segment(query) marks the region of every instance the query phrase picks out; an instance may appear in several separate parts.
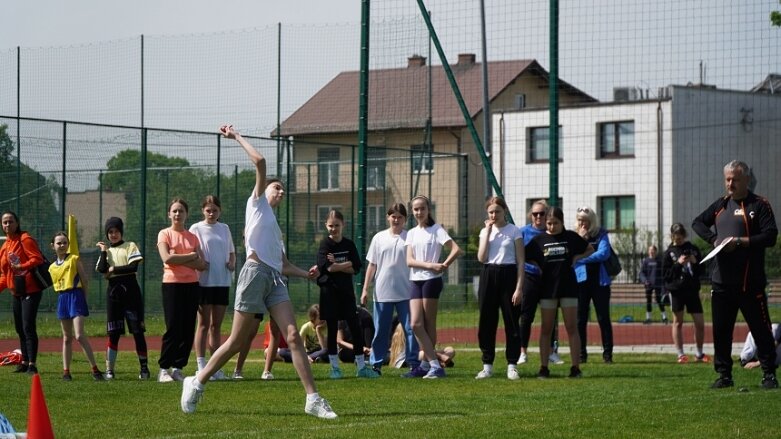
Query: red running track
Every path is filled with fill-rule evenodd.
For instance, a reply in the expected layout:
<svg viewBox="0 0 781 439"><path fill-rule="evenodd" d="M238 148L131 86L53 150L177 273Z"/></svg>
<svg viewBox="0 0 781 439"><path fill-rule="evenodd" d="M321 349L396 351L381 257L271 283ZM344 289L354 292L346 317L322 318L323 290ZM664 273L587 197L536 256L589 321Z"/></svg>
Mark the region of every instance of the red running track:
<svg viewBox="0 0 781 439"><path fill-rule="evenodd" d="M613 322L614 346L659 345L672 345L671 326L658 323L647 325L640 323L630 323L624 324ZM470 344L477 345L477 328L447 328L438 330L438 344ZM62 348L62 342L60 338L42 338L39 342L39 352L60 352ZM599 329L597 323L590 323L588 329L588 337L589 345L599 345L600 337ZM737 324L733 333L733 343L742 343L749 331L745 324ZM17 339L0 339L0 352L11 351L18 348L19 344ZM684 324L683 332L685 344L690 344L694 342L694 326L689 322ZM134 351L135 345L131 336L124 336L119 347L121 351ZM161 336L147 336L148 350L159 350L161 345ZM94 350L102 350L108 338L92 336L90 340ZM710 324L706 324L705 333L705 343L712 343L712 329ZM532 326L531 340L538 340L540 326ZM262 347L262 337L256 337L253 342L253 349L258 349ZM559 337L562 341L566 341L566 332L563 325L559 325ZM497 333L497 341L504 342L504 330L500 327Z"/></svg>

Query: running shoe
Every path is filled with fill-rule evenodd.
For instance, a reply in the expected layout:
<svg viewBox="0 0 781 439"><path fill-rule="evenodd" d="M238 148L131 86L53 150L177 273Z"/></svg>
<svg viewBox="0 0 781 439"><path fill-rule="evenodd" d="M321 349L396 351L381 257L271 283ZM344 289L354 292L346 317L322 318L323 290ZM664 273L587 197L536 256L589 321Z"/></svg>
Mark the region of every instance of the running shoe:
<svg viewBox="0 0 781 439"><path fill-rule="evenodd" d="M423 379L434 379L443 378L446 376L444 368L438 367L440 368L434 368L432 367L424 377L423 375Z"/></svg>
<svg viewBox="0 0 781 439"><path fill-rule="evenodd" d="M197 388L195 375L190 377L184 378L181 399L180 398L181 408L184 413L190 414L195 412L197 403L201 402L204 390L202 386Z"/></svg>
<svg viewBox="0 0 781 439"><path fill-rule="evenodd" d="M482 369L474 378L479 380L482 379L486 379L492 377L492 372ZM508 373L509 375L509 370Z"/></svg>
<svg viewBox="0 0 781 439"><path fill-rule="evenodd" d="M427 373L428 371L419 366L410 369L408 372L401 375L402 378L420 378L424 377Z"/></svg>
<svg viewBox="0 0 781 439"><path fill-rule="evenodd" d="M329 374L329 378L334 379L341 379L343 376L342 370L338 367L334 367L332 366Z"/></svg>
<svg viewBox="0 0 781 439"><path fill-rule="evenodd" d="M731 376L727 375L721 375L711 386L711 388L716 389L726 388L734 386L734 382Z"/></svg>
<svg viewBox="0 0 781 439"><path fill-rule="evenodd" d="M337 418L337 416L330 406L327 400L319 396L316 400L312 401L307 400L305 407L305 413L323 419L333 419Z"/></svg>

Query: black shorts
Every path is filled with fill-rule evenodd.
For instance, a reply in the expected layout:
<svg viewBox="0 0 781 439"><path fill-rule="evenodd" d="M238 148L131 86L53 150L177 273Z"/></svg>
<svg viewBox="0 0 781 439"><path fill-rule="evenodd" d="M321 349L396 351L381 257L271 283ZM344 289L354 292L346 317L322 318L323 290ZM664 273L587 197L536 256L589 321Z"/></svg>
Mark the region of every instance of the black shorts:
<svg viewBox="0 0 781 439"><path fill-rule="evenodd" d="M229 287L199 287L201 288L199 305L218 305L227 306L229 302Z"/></svg>
<svg viewBox="0 0 781 439"><path fill-rule="evenodd" d="M130 333L141 333L145 332L144 316L144 304L139 285L134 275L127 275L109 279L109 284L107 290L107 333L125 334L125 322L127 322L127 326Z"/></svg>
<svg viewBox="0 0 781 439"><path fill-rule="evenodd" d="M671 306L673 312L681 312L685 309L688 313L693 314L703 313L703 306L699 295L699 291L670 291L672 299Z"/></svg>
<svg viewBox="0 0 781 439"><path fill-rule="evenodd" d="M350 320L355 318L357 311L356 301L352 291L348 292L343 292L327 287L321 287L319 303L321 320Z"/></svg>
<svg viewBox="0 0 781 439"><path fill-rule="evenodd" d="M442 277L437 277L431 279L410 281L411 291L411 299L439 299L444 286Z"/></svg>

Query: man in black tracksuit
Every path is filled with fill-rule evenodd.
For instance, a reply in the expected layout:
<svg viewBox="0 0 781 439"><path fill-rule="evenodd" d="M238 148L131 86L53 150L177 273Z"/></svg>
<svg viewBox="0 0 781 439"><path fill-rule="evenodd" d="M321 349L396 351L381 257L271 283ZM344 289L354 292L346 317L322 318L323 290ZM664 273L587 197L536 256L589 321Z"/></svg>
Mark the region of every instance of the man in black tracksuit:
<svg viewBox="0 0 781 439"><path fill-rule="evenodd" d="M749 191L750 170L744 162L732 161L723 168L727 195L712 204L694 220L692 227L700 237L712 244L717 245L727 239L732 239L716 256L712 271L712 312L715 359L714 368L721 376L713 383L712 388L733 387L731 349L737 312L739 308L757 342L758 356L764 375L761 385L765 388L778 388L778 383L775 374L775 360L776 356L766 295L764 290L767 282L764 268L766 248L775 245L778 232L771 206L767 200Z"/></svg>

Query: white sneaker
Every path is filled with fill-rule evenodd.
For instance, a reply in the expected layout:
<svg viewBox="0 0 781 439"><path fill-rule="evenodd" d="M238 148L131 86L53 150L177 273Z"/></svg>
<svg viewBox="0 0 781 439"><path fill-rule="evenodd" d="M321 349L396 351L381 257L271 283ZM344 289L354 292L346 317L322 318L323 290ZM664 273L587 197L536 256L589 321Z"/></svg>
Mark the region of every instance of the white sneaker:
<svg viewBox="0 0 781 439"><path fill-rule="evenodd" d="M264 380L274 380L274 377L272 373L270 372L264 371L262 374L261 379Z"/></svg>
<svg viewBox="0 0 781 439"><path fill-rule="evenodd" d="M237 370L236 369L233 373L232 378L235 380L240 380L244 379L242 372L243 371Z"/></svg>
<svg viewBox="0 0 781 439"><path fill-rule="evenodd" d="M527 354L522 352L517 362L518 366L519 365L527 363L528 359L528 358Z"/></svg>
<svg viewBox="0 0 781 439"><path fill-rule="evenodd" d="M175 381L169 373L167 369L160 369L157 381L160 383L167 383Z"/></svg>
<svg viewBox="0 0 781 439"><path fill-rule="evenodd" d="M225 380L228 379L228 378L222 370L219 370L208 380L213 381Z"/></svg>
<svg viewBox="0 0 781 439"><path fill-rule="evenodd" d="M330 406L328 402L323 397L318 397L316 400L312 401L307 400L305 407L305 413L324 419L333 419L337 418L337 416Z"/></svg>
<svg viewBox="0 0 781 439"><path fill-rule="evenodd" d="M183 380L183 386L181 398L181 408L184 413L190 414L195 412L197 403L201 401L203 395L204 389L196 387L195 381L197 377L194 376L188 377Z"/></svg>
<svg viewBox="0 0 781 439"><path fill-rule="evenodd" d="M486 379L491 377L492 376L492 372L487 371L484 369L483 368L474 378L479 380L482 379Z"/></svg>
<svg viewBox="0 0 781 439"><path fill-rule="evenodd" d="M564 364L564 362L556 352L552 352L549 356L549 362L557 365Z"/></svg>
<svg viewBox="0 0 781 439"><path fill-rule="evenodd" d="M518 371L514 368L512 368L507 370L507 378L510 380L519 380L520 378Z"/></svg>
<svg viewBox="0 0 781 439"><path fill-rule="evenodd" d="M182 370L177 368L173 368L172 371L171 375L170 375L173 380L179 382L183 382L184 378L184 376Z"/></svg>

